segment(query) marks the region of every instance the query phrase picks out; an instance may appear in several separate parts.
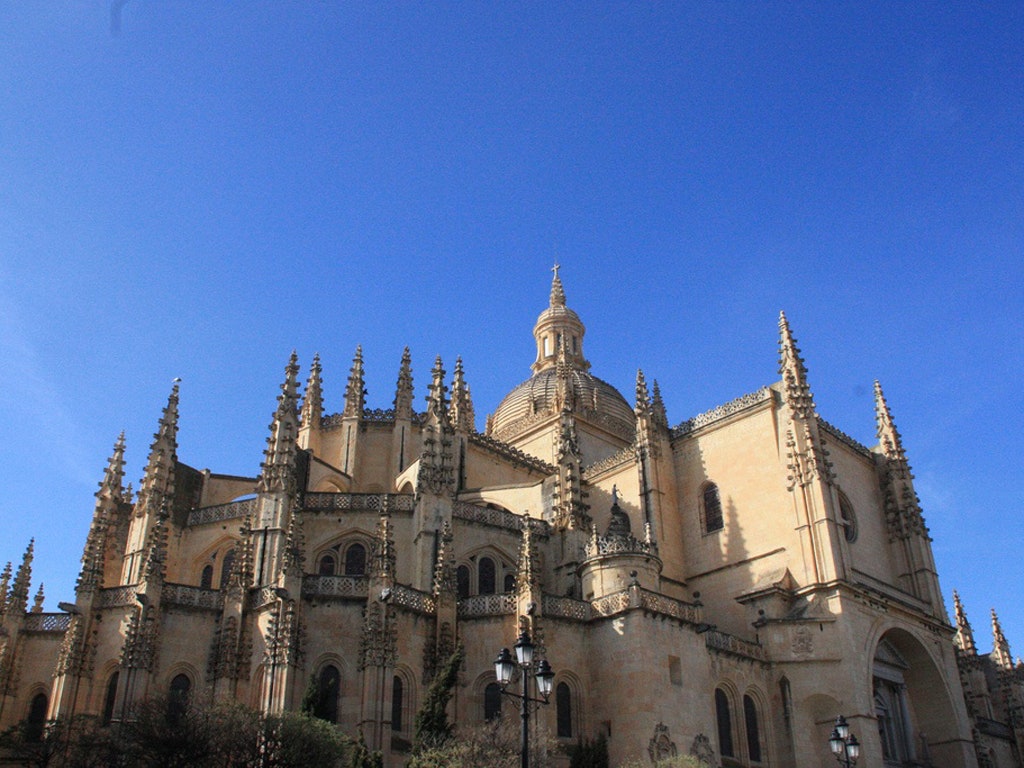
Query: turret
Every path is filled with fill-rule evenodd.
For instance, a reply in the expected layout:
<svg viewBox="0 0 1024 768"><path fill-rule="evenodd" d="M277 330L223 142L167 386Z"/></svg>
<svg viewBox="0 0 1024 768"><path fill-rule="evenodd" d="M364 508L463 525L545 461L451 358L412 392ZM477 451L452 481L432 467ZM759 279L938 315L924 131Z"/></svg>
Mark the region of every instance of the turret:
<svg viewBox="0 0 1024 768"><path fill-rule="evenodd" d="M563 286L558 274L559 265L553 266L554 275L551 288L548 308L540 314L533 331L537 346L537 357L531 369L536 373L556 365L559 348L564 340L570 363L573 367L584 370L589 369L590 365L583 356L583 339L585 328L577 314L566 306L566 298Z"/></svg>
<svg viewBox="0 0 1024 768"><path fill-rule="evenodd" d="M321 375L322 371L319 355L315 354L311 365L310 372L305 388L300 416L300 426L298 434L298 443L301 448L308 450L315 454L320 453L321 421L323 413L323 400Z"/></svg>

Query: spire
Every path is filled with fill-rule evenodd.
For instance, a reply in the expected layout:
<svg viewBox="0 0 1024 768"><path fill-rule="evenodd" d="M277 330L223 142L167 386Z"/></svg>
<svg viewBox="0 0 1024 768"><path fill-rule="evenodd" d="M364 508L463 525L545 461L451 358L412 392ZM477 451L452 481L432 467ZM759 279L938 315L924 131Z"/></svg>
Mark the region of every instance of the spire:
<svg viewBox="0 0 1024 768"><path fill-rule="evenodd" d="M344 417L352 417L361 418L365 407L366 389L365 391L362 349L360 344L356 350L349 376L345 396L345 404L343 413Z"/></svg>
<svg viewBox="0 0 1024 768"><path fill-rule="evenodd" d="M123 430L117 439L96 496L97 500L83 552L80 571L75 590L101 586L103 575L107 534L114 520L119 502L124 501L123 475L125 444L125 438Z"/></svg>
<svg viewBox="0 0 1024 768"><path fill-rule="evenodd" d="M638 418L645 417L650 417L652 414L652 406L648 388L642 369L638 369L636 378L635 395L635 403L634 412Z"/></svg>
<svg viewBox="0 0 1024 768"><path fill-rule="evenodd" d="M808 419L815 415L813 397L808 384L807 371L784 312L780 312L779 322L780 336L779 346L780 352L780 373L783 377L785 399L799 418Z"/></svg>
<svg viewBox="0 0 1024 768"><path fill-rule="evenodd" d="M103 478L100 484L100 490L96 493L97 497L104 497L120 501L125 491L123 487L124 469L125 435L123 430L116 441Z"/></svg>
<svg viewBox="0 0 1024 768"><path fill-rule="evenodd" d="M44 584L40 582L40 584L33 601L32 613L41 613L43 610L43 605L45 597Z"/></svg>
<svg viewBox="0 0 1024 768"><path fill-rule="evenodd" d="M0 617L2 617L6 612L10 594L10 585L12 574L12 564L9 560L0 574Z"/></svg>
<svg viewBox="0 0 1024 768"><path fill-rule="evenodd" d="M452 386L452 394L449 415L452 426L455 430L463 432L475 432L475 418L469 385L465 382L462 359L457 357Z"/></svg>
<svg viewBox="0 0 1024 768"><path fill-rule="evenodd" d="M996 665L1005 670L1013 670L1013 660L1008 642L1003 632L997 615L995 609L991 610L993 638L993 645L992 658Z"/></svg>
<svg viewBox="0 0 1024 768"><path fill-rule="evenodd" d="M656 424L664 428L668 428L668 418L658 382L655 379L653 383L652 408L653 418Z"/></svg>
<svg viewBox="0 0 1024 768"><path fill-rule="evenodd" d="M957 647L964 653L972 656L977 654L977 650L973 636L973 632L960 599L959 594L954 590L953 594L956 630L956 633L954 641Z"/></svg>
<svg viewBox="0 0 1024 768"><path fill-rule="evenodd" d="M373 544L374 571L373 576L381 579L389 585L394 583L395 578L396 556L395 547L391 525L391 518L387 495L383 494L377 529Z"/></svg>
<svg viewBox="0 0 1024 768"><path fill-rule="evenodd" d="M906 463L906 456L902 444L901 436L897 430L879 381L874 380L874 391L877 429L876 433L881 445L884 454L887 459L899 461L902 465Z"/></svg>
<svg viewBox="0 0 1024 768"><path fill-rule="evenodd" d="M296 446L295 442L298 429L297 404L298 370L297 355L293 350L285 370L285 380L281 387L281 394L277 397L278 405L273 417L265 451L261 474L257 488L259 492L284 492L290 495L296 492L295 472Z"/></svg>
<svg viewBox="0 0 1024 768"><path fill-rule="evenodd" d="M411 419L413 414L412 406L414 393L413 388L413 381L411 369L411 357L409 348L407 345L403 350L394 401L395 416L399 419Z"/></svg>
<svg viewBox="0 0 1024 768"><path fill-rule="evenodd" d="M555 263L552 269L553 277L550 295L550 307L553 308L566 306L566 298L563 286L558 273L560 265Z"/></svg>
<svg viewBox="0 0 1024 768"><path fill-rule="evenodd" d="M29 597L31 577L31 566L34 555L34 539L31 539L15 576L8 601L8 612L17 615L23 613L26 609Z"/></svg>
<svg viewBox="0 0 1024 768"><path fill-rule="evenodd" d="M428 412L436 416L441 420L445 420L447 409L447 389L444 383L445 373L440 355L437 355L434 366L432 370L432 381L428 388L429 392L428 399Z"/></svg>
<svg viewBox="0 0 1024 768"><path fill-rule="evenodd" d="M177 444L179 387L180 379L175 378L174 382L152 443L146 469L140 485L136 507L136 515L152 513L159 515L169 514L169 506L174 494L174 475L177 458L176 454Z"/></svg>
<svg viewBox="0 0 1024 768"><path fill-rule="evenodd" d="M539 575L537 571L537 554L535 544L533 540L529 515L525 513L522 516L522 535L516 577L516 590L520 593L535 590L539 587Z"/></svg>
<svg viewBox="0 0 1024 768"><path fill-rule="evenodd" d="M314 357L311 365L310 372L305 389L301 413L301 423L305 427L319 428L323 408L322 397L321 364L318 352Z"/></svg>
<svg viewBox="0 0 1024 768"><path fill-rule="evenodd" d="M442 527L433 581L432 593L436 598L443 594L455 595L457 591L456 566L454 554L452 547L453 535L450 523L445 519Z"/></svg>

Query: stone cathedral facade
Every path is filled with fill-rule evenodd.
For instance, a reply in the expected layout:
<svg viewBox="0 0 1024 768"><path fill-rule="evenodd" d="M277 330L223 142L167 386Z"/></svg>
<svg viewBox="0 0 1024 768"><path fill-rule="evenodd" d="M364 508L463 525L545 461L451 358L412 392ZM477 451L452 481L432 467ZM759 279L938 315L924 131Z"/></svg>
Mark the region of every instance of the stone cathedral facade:
<svg viewBox="0 0 1024 768"><path fill-rule="evenodd" d="M492 661L525 627L556 672L551 706L538 708L534 730L565 746L604 733L614 765L629 758L692 753L709 766L833 766L827 743L834 719L842 713L862 744L861 766L1021 767L1024 742L1024 664L1015 663L993 613L994 651L980 654L959 598L949 622L926 529L899 434L880 386L875 385L878 446L863 446L818 416L801 356L785 315L779 319L779 381L673 426L658 391L639 373L630 400L592 373L584 352L584 324L569 306L556 268L547 306L533 328L537 353L528 379L511 389L479 433L461 360L449 380L439 358L430 372L425 411L416 410L409 350L401 360L391 409L367 408L361 351L357 350L339 413L325 413L320 361L314 357L303 388L295 355L287 363L259 476L240 478L192 468L177 458L178 386L169 395L137 494L123 484L124 439L118 440L100 486L73 602L57 614L29 608L31 548L15 573L8 566L0 585L0 727L90 713L110 722L130 713L132 703L159 693L204 704L237 700L270 713L298 707L309 687L317 688L317 713L384 752L387 766L401 766L408 754L415 712L434 673L460 641L467 653L450 710L457 724L474 723L516 709L497 692Z"/></svg>

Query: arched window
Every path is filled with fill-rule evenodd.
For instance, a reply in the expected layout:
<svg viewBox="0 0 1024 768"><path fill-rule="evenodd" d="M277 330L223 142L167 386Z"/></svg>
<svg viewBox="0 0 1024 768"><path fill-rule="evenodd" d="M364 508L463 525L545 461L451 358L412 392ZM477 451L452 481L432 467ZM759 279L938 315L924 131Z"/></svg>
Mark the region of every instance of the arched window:
<svg viewBox="0 0 1024 768"><path fill-rule="evenodd" d="M112 721L116 699L119 676L119 672L115 670L108 680L102 714L102 725L108 725Z"/></svg>
<svg viewBox="0 0 1024 768"><path fill-rule="evenodd" d="M846 541L851 542L855 541L857 537L857 525L856 516L852 505L846 495L841 492L839 494L839 507L841 523Z"/></svg>
<svg viewBox="0 0 1024 768"><path fill-rule="evenodd" d="M493 594L496 592L496 568L494 560L488 557L482 557L479 562L478 571L478 593L482 595Z"/></svg>
<svg viewBox="0 0 1024 768"><path fill-rule="evenodd" d="M573 734L571 690L567 683L562 682L557 685L555 698L557 726L557 736L561 738L571 738Z"/></svg>
<svg viewBox="0 0 1024 768"><path fill-rule="evenodd" d="M456 572L457 592L459 599L464 599L469 597L470 593L470 571L468 567L464 565L457 566Z"/></svg>
<svg viewBox="0 0 1024 768"><path fill-rule="evenodd" d="M315 716L329 722L336 723L338 719L338 704L340 688L340 673L337 667L333 665L326 665L320 672L317 682L317 696L314 711Z"/></svg>
<svg viewBox="0 0 1024 768"><path fill-rule="evenodd" d="M732 736L731 709L727 694L721 689L715 689L715 702L719 750L720 754L724 757L735 757Z"/></svg>
<svg viewBox="0 0 1024 768"><path fill-rule="evenodd" d="M500 686L495 681L487 685L484 692L484 719L488 721L500 717L501 713L502 695Z"/></svg>
<svg viewBox="0 0 1024 768"><path fill-rule="evenodd" d="M36 742L41 741L44 732L48 703L48 699L45 693L39 692L31 700L29 709L26 720L24 734L25 740L31 742Z"/></svg>
<svg viewBox="0 0 1024 768"><path fill-rule="evenodd" d="M188 707L190 699L191 681L189 677L185 674L178 674L172 680L169 687L168 704L168 719L172 722L177 722L185 713Z"/></svg>
<svg viewBox="0 0 1024 768"><path fill-rule="evenodd" d="M200 582L200 587L204 589L208 589L212 588L214 570L213 565L208 564L202 570Z"/></svg>
<svg viewBox="0 0 1024 768"><path fill-rule="evenodd" d="M701 511L703 533L708 534L722 529L724 525L719 490L715 483L708 483L703 489Z"/></svg>
<svg viewBox="0 0 1024 768"><path fill-rule="evenodd" d="M504 593L510 593L515 591L515 575L511 572L507 572L504 577Z"/></svg>
<svg viewBox="0 0 1024 768"><path fill-rule="evenodd" d="M753 699L749 695L745 695L743 701L745 726L747 742L748 756L751 762L761 762L761 750L758 720L756 705Z"/></svg>
<svg viewBox="0 0 1024 768"><path fill-rule="evenodd" d="M232 549L225 554L222 562L220 582L220 589L224 589L227 585L230 578L233 567L235 556L235 551Z"/></svg>
<svg viewBox="0 0 1024 768"><path fill-rule="evenodd" d="M392 709L391 713L392 729L395 733L403 731L403 720L402 716L403 710L403 682L400 676L396 675L393 678L392 701Z"/></svg>
<svg viewBox="0 0 1024 768"><path fill-rule="evenodd" d="M355 543L349 546L345 554L345 575L349 576L362 575L366 575L366 549L361 543Z"/></svg>
<svg viewBox="0 0 1024 768"><path fill-rule="evenodd" d="M337 567L336 559L334 553L325 553L320 558L318 562L317 573L322 576L331 576L335 575Z"/></svg>

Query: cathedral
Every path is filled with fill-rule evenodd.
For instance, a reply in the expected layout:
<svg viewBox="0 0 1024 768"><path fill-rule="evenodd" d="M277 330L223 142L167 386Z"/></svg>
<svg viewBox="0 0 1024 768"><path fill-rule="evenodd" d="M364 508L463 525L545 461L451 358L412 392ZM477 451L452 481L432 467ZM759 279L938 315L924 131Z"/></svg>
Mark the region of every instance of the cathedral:
<svg viewBox="0 0 1024 768"><path fill-rule="evenodd" d="M459 726L517 714L518 703L503 697L493 662L499 651L526 637L554 672L548 706L536 705L529 728L546 742L552 765L569 764L562 752L583 739L606 737L612 764L690 754L707 766L822 768L836 764L829 738L840 715L860 746L859 765L1007 768L1024 765L1024 665L1014 659L993 612L993 651L981 653L959 597L949 620L927 531L895 420L877 381L874 390L878 445L864 446L817 414L806 368L787 318L779 315L779 380L677 424L669 423L658 385L638 373L629 399L593 373L585 355L583 321L570 307L557 270L533 331L537 348L528 379L511 388L478 432L466 372L458 359L450 378L437 358L418 411L408 349L401 359L391 408L368 407L361 350L357 349L339 413L326 412L319 358L312 358L303 387L296 355L287 362L259 474L250 478L196 469L178 459L178 385L169 394L137 493L124 485L124 436L115 445L98 491L73 602L43 613L41 594L30 608L32 549L0 578L0 728L90 714L110 723L130 715L133 703L158 695L205 705L237 701L272 714L314 701L316 714L381 751L389 768L403 766L411 749L414 716L432 679L459 643L466 650L449 711Z"/></svg>

